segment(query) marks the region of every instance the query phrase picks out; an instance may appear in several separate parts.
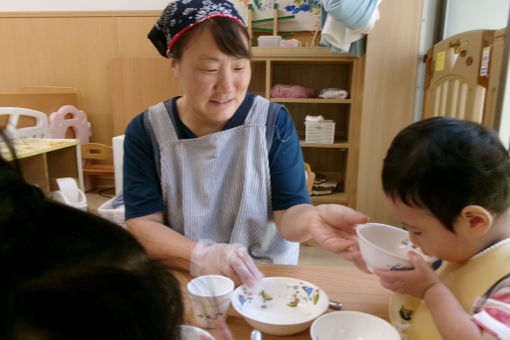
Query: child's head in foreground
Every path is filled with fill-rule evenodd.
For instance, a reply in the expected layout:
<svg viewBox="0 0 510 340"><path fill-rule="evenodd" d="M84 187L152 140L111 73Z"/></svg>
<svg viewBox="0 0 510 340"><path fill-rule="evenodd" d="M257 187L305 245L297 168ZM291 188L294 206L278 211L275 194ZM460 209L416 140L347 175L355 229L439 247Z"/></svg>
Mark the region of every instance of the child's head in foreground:
<svg viewBox="0 0 510 340"><path fill-rule="evenodd" d="M390 210L410 232L411 240L425 252L442 259L454 262L463 262L489 246L510 236L510 159L509 154L493 130L472 122L440 117L415 122L402 130L394 139L384 160L382 175L383 188Z"/></svg>
<svg viewBox="0 0 510 340"><path fill-rule="evenodd" d="M0 267L2 271L0 282L0 340L108 339L155 340L178 339L183 312L179 283L162 263L150 259L142 246L128 231L99 217L47 199L38 188L25 182L19 169L12 166L0 156ZM5 136L0 129L0 141L5 140Z"/></svg>

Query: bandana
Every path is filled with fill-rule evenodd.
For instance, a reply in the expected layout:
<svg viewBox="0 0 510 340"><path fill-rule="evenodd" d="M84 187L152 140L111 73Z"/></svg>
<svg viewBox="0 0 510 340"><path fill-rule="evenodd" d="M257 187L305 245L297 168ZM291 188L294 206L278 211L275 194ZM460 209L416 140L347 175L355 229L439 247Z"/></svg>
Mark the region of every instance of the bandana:
<svg viewBox="0 0 510 340"><path fill-rule="evenodd" d="M162 56L166 57L166 51L170 50L180 36L193 27L208 19L219 16L228 17L236 21L243 26L245 26L243 21L233 4L225 0L178 0L168 4L161 15L157 22L147 36L152 42Z"/></svg>

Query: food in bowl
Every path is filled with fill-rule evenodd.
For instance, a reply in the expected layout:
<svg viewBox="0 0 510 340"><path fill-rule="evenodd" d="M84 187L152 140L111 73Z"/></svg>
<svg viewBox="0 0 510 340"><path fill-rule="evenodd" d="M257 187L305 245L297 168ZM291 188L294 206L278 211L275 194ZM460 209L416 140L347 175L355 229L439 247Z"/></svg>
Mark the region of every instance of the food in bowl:
<svg viewBox="0 0 510 340"><path fill-rule="evenodd" d="M361 254L370 272L374 269L393 270L401 270L412 269L413 265L407 255L409 251L413 251L420 255L428 262L432 262L437 259L424 255L418 247L414 246L410 240L409 233L405 230L395 227L383 224L375 223L368 223L357 226L356 230L358 237L358 241Z"/></svg>
<svg viewBox="0 0 510 340"><path fill-rule="evenodd" d="M400 340L401 338L397 330L388 322L376 316L366 313L354 311L338 311L325 314L316 319L312 324L310 329L310 333L312 340L327 340L350 339L369 340L373 339L382 340Z"/></svg>
<svg viewBox="0 0 510 340"><path fill-rule="evenodd" d="M237 312L241 314L250 325L264 333L275 335L291 335L304 330L310 326L313 320L325 312L328 307L328 297L325 292L314 284L294 278L282 277L265 277L256 287L250 288L244 285L237 288L232 297L232 305Z"/></svg>

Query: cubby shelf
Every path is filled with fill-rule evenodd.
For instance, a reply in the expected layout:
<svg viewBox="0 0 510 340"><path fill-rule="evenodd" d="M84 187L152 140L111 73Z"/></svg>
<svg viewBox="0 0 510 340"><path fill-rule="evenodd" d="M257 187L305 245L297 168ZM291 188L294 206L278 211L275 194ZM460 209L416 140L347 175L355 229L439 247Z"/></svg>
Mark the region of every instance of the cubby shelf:
<svg viewBox="0 0 510 340"><path fill-rule="evenodd" d="M313 204L335 203L347 205L355 208L356 199L360 128L361 120L362 86L364 67L364 61L352 55L338 54L331 53L328 48L262 48L254 47L253 55L252 79L250 85L249 92L263 96L272 101L284 104L287 108L298 132L305 161L310 164L312 171L322 174L340 183L341 192L336 192L330 195L318 196L312 196ZM348 99L300 98L270 98L270 89L274 84L297 85L318 90L328 88L339 88L348 91ZM305 129L304 120L307 115L321 116L335 121L335 140L333 144L305 143Z"/></svg>
<svg viewBox="0 0 510 340"><path fill-rule="evenodd" d="M334 104L351 104L353 100L347 99L334 99L312 98L268 98L272 101L280 103L305 103Z"/></svg>

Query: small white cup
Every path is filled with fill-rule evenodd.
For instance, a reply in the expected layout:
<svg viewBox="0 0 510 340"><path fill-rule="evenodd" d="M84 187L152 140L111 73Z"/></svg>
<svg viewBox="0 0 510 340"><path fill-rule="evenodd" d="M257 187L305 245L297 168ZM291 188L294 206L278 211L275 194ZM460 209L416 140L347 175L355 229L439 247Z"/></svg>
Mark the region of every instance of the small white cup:
<svg viewBox="0 0 510 340"><path fill-rule="evenodd" d="M422 256L426 262L432 262L438 259L423 254L419 248L415 248L410 241L409 233L405 230L392 226L376 223L369 223L357 226L356 231L357 231L359 247L363 258L369 270L373 273L373 269L394 270L404 270L413 268L413 263L408 259L407 252L412 251Z"/></svg>
<svg viewBox="0 0 510 340"><path fill-rule="evenodd" d="M230 278L219 275L204 275L191 280L187 285L187 289L193 312L196 321L199 326L203 328L215 328L215 320L221 316L226 320L232 294L234 290L234 283Z"/></svg>

